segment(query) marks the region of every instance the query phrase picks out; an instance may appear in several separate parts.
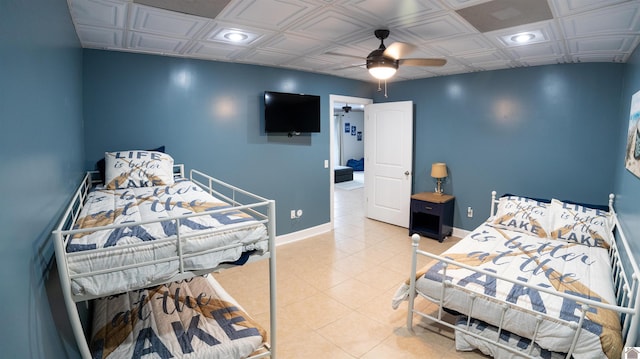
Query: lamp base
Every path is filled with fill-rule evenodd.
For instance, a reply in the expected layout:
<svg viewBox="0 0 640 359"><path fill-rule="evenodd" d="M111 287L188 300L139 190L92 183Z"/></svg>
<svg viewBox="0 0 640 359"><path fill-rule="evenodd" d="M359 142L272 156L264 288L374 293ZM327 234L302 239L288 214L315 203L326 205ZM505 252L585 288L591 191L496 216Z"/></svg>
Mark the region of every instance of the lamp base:
<svg viewBox="0 0 640 359"><path fill-rule="evenodd" d="M442 183L442 179L440 178L438 178L437 181L437 186L435 192L436 195L443 195Z"/></svg>

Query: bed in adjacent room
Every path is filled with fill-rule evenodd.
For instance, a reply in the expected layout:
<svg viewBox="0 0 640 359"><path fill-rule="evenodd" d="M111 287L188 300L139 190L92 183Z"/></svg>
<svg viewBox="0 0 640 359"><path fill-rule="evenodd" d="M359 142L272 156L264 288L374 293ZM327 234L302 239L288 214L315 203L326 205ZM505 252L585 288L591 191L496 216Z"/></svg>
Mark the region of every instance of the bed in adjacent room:
<svg viewBox="0 0 640 359"><path fill-rule="evenodd" d="M494 191L492 198L492 214L490 218L441 255L435 255L418 249L419 236L414 235L413 269L410 278L396 293L393 302L394 309L405 299L409 302L407 325L412 328L414 315L419 315L429 322L437 322L455 330L457 350L480 349L483 353L499 357L508 357L517 354L526 357L620 358L625 346L633 346L638 336L640 302L638 282L640 275L636 261L631 255L627 240L619 225L611 196L608 206L593 206L555 199L548 201L509 195L496 200ZM415 310L414 301L417 296L438 304L435 312L426 313ZM428 265L416 271L417 255L425 255L431 259ZM455 324L444 320L445 312L459 316Z"/></svg>
<svg viewBox="0 0 640 359"><path fill-rule="evenodd" d="M335 166L334 169L334 183L339 183L353 180L353 168L346 166Z"/></svg>

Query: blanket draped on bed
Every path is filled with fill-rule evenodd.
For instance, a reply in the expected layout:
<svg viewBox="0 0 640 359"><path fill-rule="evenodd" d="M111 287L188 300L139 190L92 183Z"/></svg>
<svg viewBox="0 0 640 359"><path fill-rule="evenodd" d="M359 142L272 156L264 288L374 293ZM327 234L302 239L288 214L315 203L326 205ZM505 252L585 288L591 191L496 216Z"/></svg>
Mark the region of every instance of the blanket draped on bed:
<svg viewBox="0 0 640 359"><path fill-rule="evenodd" d="M99 299L95 301L91 347L93 359L112 358L244 358L256 351L266 340L266 332L246 314L231 296L227 294L212 277L194 277L187 280Z"/></svg>

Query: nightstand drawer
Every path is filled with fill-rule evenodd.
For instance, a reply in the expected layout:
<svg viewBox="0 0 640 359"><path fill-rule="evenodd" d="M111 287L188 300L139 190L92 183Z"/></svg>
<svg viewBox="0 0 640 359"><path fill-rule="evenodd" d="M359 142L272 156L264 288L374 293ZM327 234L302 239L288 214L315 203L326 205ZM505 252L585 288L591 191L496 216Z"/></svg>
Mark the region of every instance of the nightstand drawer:
<svg viewBox="0 0 640 359"><path fill-rule="evenodd" d="M438 215L442 213L443 205L438 203L427 202L418 200L412 200L411 203L411 210L414 211L423 213L427 214L431 214Z"/></svg>

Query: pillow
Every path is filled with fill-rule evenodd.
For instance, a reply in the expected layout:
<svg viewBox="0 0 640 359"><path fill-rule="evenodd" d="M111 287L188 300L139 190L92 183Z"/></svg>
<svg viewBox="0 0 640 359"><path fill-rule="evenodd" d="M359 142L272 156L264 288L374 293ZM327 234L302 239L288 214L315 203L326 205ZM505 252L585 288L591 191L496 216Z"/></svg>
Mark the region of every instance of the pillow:
<svg viewBox="0 0 640 359"><path fill-rule="evenodd" d="M564 199L560 201L569 204L579 205L585 207L593 209L597 209L604 212L608 212L609 210L609 206L607 205L587 204L589 203L575 202L570 200L566 200Z"/></svg>
<svg viewBox="0 0 640 359"><path fill-rule="evenodd" d="M129 150L131 151L105 152L105 184L107 189L120 189L134 187L145 187L167 185L173 184L173 165L174 161L172 157L164 153L152 151Z"/></svg>
<svg viewBox="0 0 640 359"><path fill-rule="evenodd" d="M534 199L518 196L505 196L500 198L495 216L490 223L496 228L515 231L542 238L548 237L547 228L547 214L549 204Z"/></svg>
<svg viewBox="0 0 640 359"><path fill-rule="evenodd" d="M549 225L551 238L585 245L595 247L609 248L608 240L610 236L609 225L609 214L605 211L584 206L579 204L563 202L555 199L551 202Z"/></svg>
<svg viewBox="0 0 640 359"><path fill-rule="evenodd" d="M102 183L105 183L106 175L105 176L106 162L104 156L103 158L97 161L96 164L95 168L99 173ZM153 151L165 153L165 147L164 145L157 148L148 150L149 151Z"/></svg>

